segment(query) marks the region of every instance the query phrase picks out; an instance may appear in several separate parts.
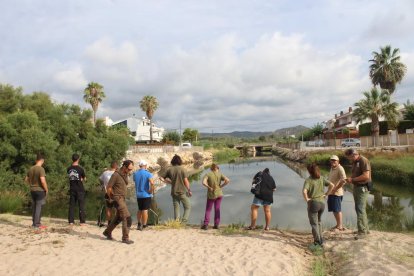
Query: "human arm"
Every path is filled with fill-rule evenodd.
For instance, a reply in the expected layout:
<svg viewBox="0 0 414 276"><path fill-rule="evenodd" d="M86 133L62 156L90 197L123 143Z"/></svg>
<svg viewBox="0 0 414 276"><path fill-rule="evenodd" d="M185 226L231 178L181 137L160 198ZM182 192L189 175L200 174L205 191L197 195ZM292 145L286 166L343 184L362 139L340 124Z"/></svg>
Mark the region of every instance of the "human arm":
<svg viewBox="0 0 414 276"><path fill-rule="evenodd" d="M204 186L210 191L214 191L214 189L208 185L208 178L206 175L203 179L202 184Z"/></svg>
<svg viewBox="0 0 414 276"><path fill-rule="evenodd" d="M170 178L159 177L160 180L167 184L171 184L172 182Z"/></svg>
<svg viewBox="0 0 414 276"><path fill-rule="evenodd" d="M346 180L346 182L356 184L354 185L358 185L360 183L365 183L369 181L370 179L370 171L368 170L369 171L364 171L360 176L354 177L348 177Z"/></svg>
<svg viewBox="0 0 414 276"><path fill-rule="evenodd" d="M148 193L153 194L155 190L154 181L153 177L152 179L151 177L149 180L149 189Z"/></svg>
<svg viewBox="0 0 414 276"><path fill-rule="evenodd" d="M223 176L223 183L220 184L221 189L222 188L228 184L230 183L229 177L228 179L226 176Z"/></svg>
<svg viewBox="0 0 414 276"><path fill-rule="evenodd" d="M45 176L41 176L40 179L41 185L45 191L47 195L48 193L48 188Z"/></svg>
<svg viewBox="0 0 414 276"><path fill-rule="evenodd" d="M305 202L309 202L310 198L308 196L308 191L305 187L302 192Z"/></svg>
<svg viewBox="0 0 414 276"><path fill-rule="evenodd" d="M190 184L187 177L185 177L184 180L184 185L187 189L188 193L188 197L189 195L191 198L192 194L190 187Z"/></svg>

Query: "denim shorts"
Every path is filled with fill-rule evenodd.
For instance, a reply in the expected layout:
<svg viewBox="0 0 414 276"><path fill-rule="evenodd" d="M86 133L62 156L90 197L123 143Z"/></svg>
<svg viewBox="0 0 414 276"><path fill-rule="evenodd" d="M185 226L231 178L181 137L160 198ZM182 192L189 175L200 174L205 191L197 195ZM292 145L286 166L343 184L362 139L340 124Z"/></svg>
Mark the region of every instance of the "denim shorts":
<svg viewBox="0 0 414 276"><path fill-rule="evenodd" d="M272 205L272 203L268 201L263 200L256 197L254 197L252 204L258 206L268 206Z"/></svg>
<svg viewBox="0 0 414 276"><path fill-rule="evenodd" d="M344 196L329 195L328 198L328 212L334 212L336 213L341 212L341 204L343 197Z"/></svg>

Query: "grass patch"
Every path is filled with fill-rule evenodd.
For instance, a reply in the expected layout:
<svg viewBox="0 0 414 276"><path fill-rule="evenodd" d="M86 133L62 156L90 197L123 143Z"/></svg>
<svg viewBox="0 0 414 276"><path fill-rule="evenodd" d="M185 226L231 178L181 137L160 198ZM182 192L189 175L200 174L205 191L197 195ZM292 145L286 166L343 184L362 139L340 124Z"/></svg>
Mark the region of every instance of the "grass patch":
<svg viewBox="0 0 414 276"><path fill-rule="evenodd" d="M26 198L26 194L24 192L20 191L3 191L0 195L0 213L12 213L18 211L22 209Z"/></svg>
<svg viewBox="0 0 414 276"><path fill-rule="evenodd" d="M156 226L157 229L180 229L184 228L184 225L179 221L181 220L169 219L167 220L161 224Z"/></svg>
<svg viewBox="0 0 414 276"><path fill-rule="evenodd" d="M317 276L323 276L328 275L328 270L329 272L328 265L329 267L329 262L327 261L322 257L318 257L314 262L312 265L312 275Z"/></svg>
<svg viewBox="0 0 414 276"><path fill-rule="evenodd" d="M240 156L240 152L236 149L225 148L213 153L213 158L215 162L223 162L227 161L232 160L239 157Z"/></svg>
<svg viewBox="0 0 414 276"><path fill-rule="evenodd" d="M234 235L243 234L247 234L247 230L245 228L244 223L238 223L234 224L235 223L228 225L224 228L220 229L220 233L224 235Z"/></svg>

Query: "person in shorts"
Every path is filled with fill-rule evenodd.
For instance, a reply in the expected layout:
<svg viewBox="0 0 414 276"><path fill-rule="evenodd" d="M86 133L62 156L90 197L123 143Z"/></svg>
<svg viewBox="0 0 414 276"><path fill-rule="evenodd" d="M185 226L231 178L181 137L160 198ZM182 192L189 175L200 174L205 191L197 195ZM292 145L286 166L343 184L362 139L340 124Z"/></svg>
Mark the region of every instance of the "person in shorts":
<svg viewBox="0 0 414 276"><path fill-rule="evenodd" d="M261 179L260 186L260 194L255 196L252 203L251 208L251 223L247 230L252 230L256 229L256 222L258 214L258 210L260 206L263 206L265 217L265 222L266 224L264 230L266 231L270 230L271 214L271 206L273 203L273 193L276 189L276 185L274 180L270 173L269 169L265 168L262 172L258 172L253 179L257 178L260 174Z"/></svg>
<svg viewBox="0 0 414 276"><path fill-rule="evenodd" d="M137 230L142 230L147 227L148 215L148 211L150 208L154 190L154 181L153 176L147 169L147 162L144 160L140 160L139 165L140 169L133 173L133 177L135 184L136 194L138 206L137 217L138 224L137 226Z"/></svg>
<svg viewBox="0 0 414 276"><path fill-rule="evenodd" d="M333 190L336 192L332 192L328 196L328 212L333 212L336 221L336 225L330 230L335 231L337 230L342 231L346 229L343 227L341 205L344 192L341 184L345 182L346 176L344 169L339 162L339 157L333 154L330 158L330 163L331 167L328 179L331 182L335 185ZM334 188L338 187L337 189Z"/></svg>

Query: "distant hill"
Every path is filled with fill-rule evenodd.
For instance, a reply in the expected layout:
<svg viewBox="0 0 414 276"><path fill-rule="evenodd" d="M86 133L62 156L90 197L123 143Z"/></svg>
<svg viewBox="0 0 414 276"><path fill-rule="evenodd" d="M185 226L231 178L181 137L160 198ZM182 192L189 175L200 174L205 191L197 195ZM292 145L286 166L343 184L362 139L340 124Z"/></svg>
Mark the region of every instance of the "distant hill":
<svg viewBox="0 0 414 276"><path fill-rule="evenodd" d="M240 131L236 131L228 133L200 133L201 138L210 137L225 137L246 138L254 138L262 136L267 136L272 134L276 136L279 136L294 135L297 137L302 133L310 128L300 125L297 126L275 130L274 132L262 132Z"/></svg>

